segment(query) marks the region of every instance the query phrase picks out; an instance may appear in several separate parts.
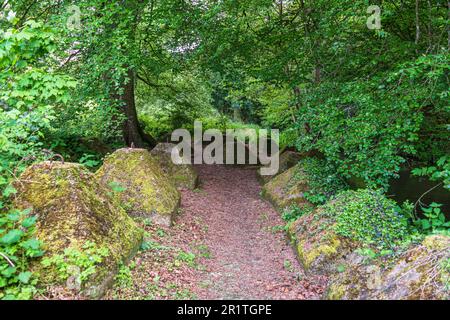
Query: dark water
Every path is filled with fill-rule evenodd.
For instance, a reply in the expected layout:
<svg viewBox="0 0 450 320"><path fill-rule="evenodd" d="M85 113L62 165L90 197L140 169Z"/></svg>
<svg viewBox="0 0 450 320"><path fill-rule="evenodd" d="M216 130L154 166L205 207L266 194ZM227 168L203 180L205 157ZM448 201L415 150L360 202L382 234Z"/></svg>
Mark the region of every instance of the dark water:
<svg viewBox="0 0 450 320"><path fill-rule="evenodd" d="M425 192L436 186L440 182L432 181L425 177L417 177L412 175L410 169L402 169L399 174L399 178L393 179L390 182L390 186L386 194L400 205L407 200L408 200L414 204ZM450 191L446 189L441 185L425 195L421 200L423 204L428 205L434 202L442 204L441 210L445 213L447 219L450 219ZM365 183L360 179L353 177L348 182L352 189L366 188Z"/></svg>
<svg viewBox="0 0 450 320"><path fill-rule="evenodd" d="M410 170L404 170L400 171L400 177L391 181L389 189L387 193L388 195L400 204L407 200L408 200L414 203L426 192L438 184L440 182L431 181L425 177L417 177L412 175ZM442 185L427 193L421 200L421 202L427 205L433 202L444 204L441 209L449 219L450 215L450 191L445 189Z"/></svg>

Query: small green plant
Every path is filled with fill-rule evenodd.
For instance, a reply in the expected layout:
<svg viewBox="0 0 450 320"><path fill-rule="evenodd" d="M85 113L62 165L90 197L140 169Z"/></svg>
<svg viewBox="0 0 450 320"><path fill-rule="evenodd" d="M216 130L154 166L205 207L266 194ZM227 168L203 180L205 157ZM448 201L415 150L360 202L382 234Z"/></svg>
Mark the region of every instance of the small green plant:
<svg viewBox="0 0 450 320"><path fill-rule="evenodd" d="M142 251L155 250L168 250L171 248L162 245L154 241L150 241L147 240L143 241L140 248Z"/></svg>
<svg viewBox="0 0 450 320"><path fill-rule="evenodd" d="M273 226L270 228L270 232L273 234L284 231L285 229L285 225L275 225L277 226Z"/></svg>
<svg viewBox="0 0 450 320"><path fill-rule="evenodd" d="M134 269L135 265L133 262L128 265L122 265L119 269L119 271L115 278L115 282L118 287L124 288L131 287L133 284L133 280L131 270Z"/></svg>
<svg viewBox="0 0 450 320"><path fill-rule="evenodd" d="M294 270L294 268L292 262L290 260L286 259L284 262L284 266L285 270L290 271L288 272L293 272Z"/></svg>
<svg viewBox="0 0 450 320"><path fill-rule="evenodd" d="M173 296L174 299L177 300L189 300L196 299L196 295L193 293L188 289L182 289L180 290L176 290L175 294Z"/></svg>
<svg viewBox="0 0 450 320"><path fill-rule="evenodd" d="M301 207L294 205L284 211L282 215L282 219L287 222L286 223L283 227L283 229L287 232L292 224L298 219L301 217L311 213L313 211L313 207L308 205Z"/></svg>
<svg viewBox="0 0 450 320"><path fill-rule="evenodd" d="M91 169L95 169L96 168L100 165L101 161L97 159L95 155L89 154L83 154L83 156L79 159L79 163Z"/></svg>
<svg viewBox="0 0 450 320"><path fill-rule="evenodd" d="M189 266L191 267L195 267L196 265L196 256L195 254L191 252L188 252L180 251L176 259L177 262L177 260L185 263Z"/></svg>
<svg viewBox="0 0 450 320"><path fill-rule="evenodd" d="M373 249L371 248L359 248L355 250L355 252L362 256L372 260L372 259L376 259L374 258L378 257L378 253Z"/></svg>
<svg viewBox="0 0 450 320"><path fill-rule="evenodd" d="M368 244L372 244L384 248L390 248L398 242L407 238L409 234L408 219L404 214L402 209L392 200L385 197L381 190L361 189L356 191L345 191L336 196L333 200L322 206L323 213L336 221L335 226L335 231L342 236Z"/></svg>
<svg viewBox="0 0 450 320"><path fill-rule="evenodd" d="M211 259L212 258L212 254L209 247L207 245L201 244L202 245L198 245L196 249L197 249L199 256L207 259Z"/></svg>
<svg viewBox="0 0 450 320"><path fill-rule="evenodd" d="M27 299L31 299L36 292L36 288L37 280L34 275L29 269L30 261L43 255L42 244L39 240L34 237L34 233L36 221L36 217L30 216L30 210L11 210L5 213L0 213L0 299L9 300L18 299L22 300ZM2 204L0 204L0 210L2 210Z"/></svg>
<svg viewBox="0 0 450 320"><path fill-rule="evenodd" d="M433 233L441 231L445 232L450 230L450 221L446 221L446 218L440 207L443 205L436 203L432 202L428 207L422 207L422 211L424 218L420 218L414 221L415 224L419 229L422 233L427 234Z"/></svg>
<svg viewBox="0 0 450 320"><path fill-rule="evenodd" d="M346 271L346 266L343 264L339 264L337 267L337 271L340 273L342 273Z"/></svg>
<svg viewBox="0 0 450 320"><path fill-rule="evenodd" d="M163 238L166 234L164 230L159 228L156 232L157 235L162 238L162 236Z"/></svg>
<svg viewBox="0 0 450 320"><path fill-rule="evenodd" d="M146 217L143 221L144 226L145 226L149 227L153 225L153 221L151 219L147 218Z"/></svg>
<svg viewBox="0 0 450 320"><path fill-rule="evenodd" d="M412 170L412 174L418 176L429 176L431 181L442 181L443 187L450 191L450 156L446 155L438 159L435 166L426 167L422 168L416 168Z"/></svg>
<svg viewBox="0 0 450 320"><path fill-rule="evenodd" d="M290 222L295 221L299 218L312 212L313 208L310 206L306 206L299 207L295 205L294 205L284 211L282 215L282 219L287 222Z"/></svg>
<svg viewBox="0 0 450 320"><path fill-rule="evenodd" d="M56 254L50 257L43 258L41 262L44 268L56 268L59 280L66 281L69 277L74 276L74 268L78 269L77 274L76 275L80 284L88 280L91 275L95 274L97 270L97 266L101 264L105 258L109 256L109 250L105 247L98 248L94 242L86 241L87 242L80 247L72 247L66 248L62 254Z"/></svg>
<svg viewBox="0 0 450 320"><path fill-rule="evenodd" d="M127 190L126 189L126 188L121 185L120 183L116 182L110 182L108 185L113 192L116 193L121 193Z"/></svg>

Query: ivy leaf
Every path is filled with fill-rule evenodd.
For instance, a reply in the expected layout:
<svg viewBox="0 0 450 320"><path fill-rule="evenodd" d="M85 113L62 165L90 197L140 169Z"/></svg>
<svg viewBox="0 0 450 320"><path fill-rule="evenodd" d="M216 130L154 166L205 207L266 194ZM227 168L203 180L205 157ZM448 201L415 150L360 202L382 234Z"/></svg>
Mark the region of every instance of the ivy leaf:
<svg viewBox="0 0 450 320"><path fill-rule="evenodd" d="M9 267L7 268L1 272L2 276L7 277L5 278L9 278L11 277L15 274L16 270L16 268L14 267Z"/></svg>
<svg viewBox="0 0 450 320"><path fill-rule="evenodd" d="M8 233L1 238L0 239L0 243L4 244L9 245L16 243L20 240L23 234L24 233L20 230L15 229L8 232Z"/></svg>
<svg viewBox="0 0 450 320"><path fill-rule="evenodd" d="M22 225L25 228L29 228L35 225L37 218L37 217L33 216L35 217L29 217L23 220Z"/></svg>
<svg viewBox="0 0 450 320"><path fill-rule="evenodd" d="M18 193L17 192L17 190L13 187L10 185L8 185L3 192L3 196L6 198L8 198L10 195Z"/></svg>
<svg viewBox="0 0 450 320"><path fill-rule="evenodd" d="M25 284L29 284L28 283L31 277L32 273L29 271L25 272L21 272L18 276L19 281L20 281Z"/></svg>
<svg viewBox="0 0 450 320"><path fill-rule="evenodd" d="M421 221L422 227L425 231L426 230L432 227L431 226L431 225L429 221L424 219L422 220Z"/></svg>
<svg viewBox="0 0 450 320"><path fill-rule="evenodd" d="M23 248L27 249L36 250L40 249L41 243L40 241L35 238L33 238L26 241L21 244Z"/></svg>

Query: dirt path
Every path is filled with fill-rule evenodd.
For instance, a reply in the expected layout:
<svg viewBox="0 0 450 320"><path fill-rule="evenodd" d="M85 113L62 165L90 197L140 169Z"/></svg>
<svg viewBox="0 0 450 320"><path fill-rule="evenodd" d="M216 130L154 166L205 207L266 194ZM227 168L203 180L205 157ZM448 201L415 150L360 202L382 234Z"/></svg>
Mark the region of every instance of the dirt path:
<svg viewBox="0 0 450 320"><path fill-rule="evenodd" d="M319 299L323 290L324 279L317 277L306 277L298 263L293 251L286 238L283 228L284 222L270 204L260 197L261 187L257 179L255 170L226 166L197 166L202 183L198 190L182 192L182 204L180 214L176 217L174 227L166 228L150 224L145 225L146 232L145 249L134 258L128 270L122 271L114 287L108 294L106 299L295 299Z"/></svg>
<svg viewBox="0 0 450 320"><path fill-rule="evenodd" d="M202 275L200 282L205 288L197 292L198 298L213 299L305 299L318 298L322 290L320 278L306 280L301 269L281 227L283 222L279 215L268 202L261 199L260 195L261 187L257 180L256 170L226 166L199 166L198 170L202 184L200 193L187 192L183 193L183 208L191 214L202 218L208 229L203 242L211 249L212 259L205 260L206 270Z"/></svg>

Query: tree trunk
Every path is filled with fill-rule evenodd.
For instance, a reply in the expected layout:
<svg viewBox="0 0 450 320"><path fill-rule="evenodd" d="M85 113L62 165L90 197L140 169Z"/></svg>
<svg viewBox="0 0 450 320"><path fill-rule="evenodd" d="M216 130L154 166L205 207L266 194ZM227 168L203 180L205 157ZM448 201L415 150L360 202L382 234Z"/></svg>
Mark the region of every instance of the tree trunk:
<svg viewBox="0 0 450 320"><path fill-rule="evenodd" d="M135 102L135 74L133 70L129 68L127 78L127 83L123 85L123 94L117 97L121 104L122 111L126 119L123 124L123 137L125 142L127 146L131 147L132 146L139 148L149 147L153 147L156 145L156 141L150 136L144 133L140 125L138 120Z"/></svg>

